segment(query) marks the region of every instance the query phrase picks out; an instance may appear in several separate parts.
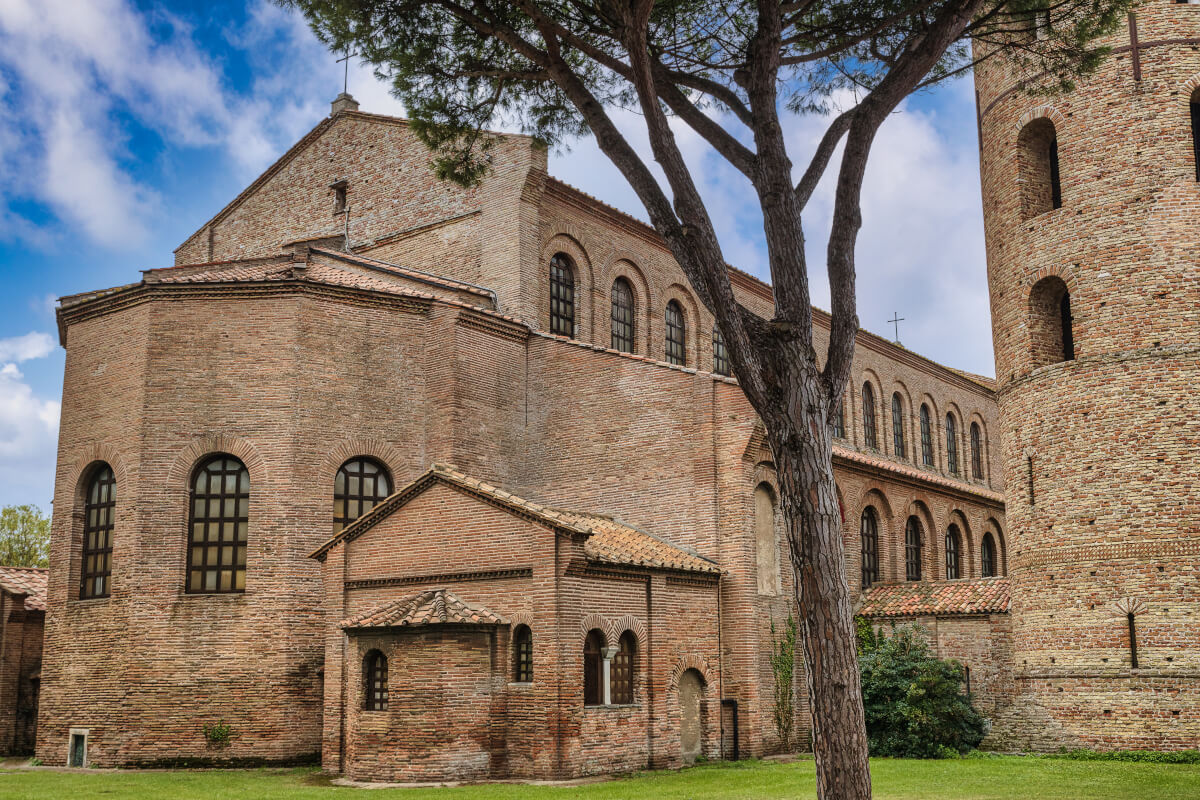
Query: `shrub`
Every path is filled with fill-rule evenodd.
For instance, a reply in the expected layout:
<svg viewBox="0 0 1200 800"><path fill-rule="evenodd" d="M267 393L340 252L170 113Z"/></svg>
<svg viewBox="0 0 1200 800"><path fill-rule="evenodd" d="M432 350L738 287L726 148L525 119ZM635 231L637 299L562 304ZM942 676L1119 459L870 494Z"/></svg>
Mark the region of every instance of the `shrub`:
<svg viewBox="0 0 1200 800"><path fill-rule="evenodd" d="M862 637L863 649L860 661L864 707L870 752L875 756L922 758L941 758L970 751L983 739L986 721L971 707L970 699L963 691L963 669L957 662L938 659L931 654L923 634L917 626L900 626L889 636L881 633Z"/></svg>
<svg viewBox="0 0 1200 800"><path fill-rule="evenodd" d="M203 729L204 735L209 747L218 748L223 748L229 746L233 737L232 728L222 720L214 724L204 724Z"/></svg>

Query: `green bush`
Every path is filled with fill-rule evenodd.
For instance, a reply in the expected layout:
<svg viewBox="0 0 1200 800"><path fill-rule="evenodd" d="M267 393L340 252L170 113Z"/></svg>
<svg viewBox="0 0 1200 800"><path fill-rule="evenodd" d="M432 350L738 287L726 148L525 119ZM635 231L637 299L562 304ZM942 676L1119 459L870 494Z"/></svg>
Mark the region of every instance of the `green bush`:
<svg viewBox="0 0 1200 800"><path fill-rule="evenodd" d="M963 691L963 669L957 662L940 660L932 655L921 630L915 626L900 626L889 636L881 634L860 635L862 688L868 738L871 756L922 758L943 758L967 752L977 746L984 736L985 721L971 706L970 699Z"/></svg>

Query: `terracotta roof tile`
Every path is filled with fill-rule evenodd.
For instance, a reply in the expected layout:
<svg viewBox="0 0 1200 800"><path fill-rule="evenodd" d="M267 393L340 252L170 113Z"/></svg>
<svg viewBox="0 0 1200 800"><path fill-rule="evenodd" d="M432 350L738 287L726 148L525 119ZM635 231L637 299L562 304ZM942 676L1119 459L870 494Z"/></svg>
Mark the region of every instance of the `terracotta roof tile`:
<svg viewBox="0 0 1200 800"><path fill-rule="evenodd" d="M901 617L943 615L1008 613L1010 606L1010 586L1008 578L982 578L965 580L924 581L878 584L870 588L863 597L857 614L869 617Z"/></svg>
<svg viewBox="0 0 1200 800"><path fill-rule="evenodd" d="M0 566L0 589L14 595L25 595L24 606L26 610L46 611L47 578L48 571L43 568Z"/></svg>
<svg viewBox="0 0 1200 800"><path fill-rule="evenodd" d="M955 479L945 477L940 474L881 456L837 445L832 448L834 456L853 462L892 472L911 478L982 497L1000 503L1005 501L1004 495L979 484L974 484Z"/></svg>
<svg viewBox="0 0 1200 800"><path fill-rule="evenodd" d="M505 619L485 607L470 605L453 593L443 588L434 588L391 602L363 614L343 620L340 624L341 629L387 628L448 624L504 624Z"/></svg>

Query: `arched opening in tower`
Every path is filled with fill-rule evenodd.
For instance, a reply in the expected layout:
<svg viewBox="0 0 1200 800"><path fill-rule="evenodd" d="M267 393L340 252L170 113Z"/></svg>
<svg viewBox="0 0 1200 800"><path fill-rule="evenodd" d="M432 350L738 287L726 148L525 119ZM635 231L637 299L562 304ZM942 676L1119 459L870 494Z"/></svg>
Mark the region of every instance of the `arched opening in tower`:
<svg viewBox="0 0 1200 800"><path fill-rule="evenodd" d="M1056 276L1049 276L1038 282L1031 291L1029 301L1029 328L1031 339L1032 368L1075 359L1075 346L1070 294L1064 281Z"/></svg>
<svg viewBox="0 0 1200 800"><path fill-rule="evenodd" d="M1018 134L1018 174L1021 193L1022 217L1027 220L1062 206L1062 197L1056 128L1050 119L1043 117L1034 120L1025 125Z"/></svg>

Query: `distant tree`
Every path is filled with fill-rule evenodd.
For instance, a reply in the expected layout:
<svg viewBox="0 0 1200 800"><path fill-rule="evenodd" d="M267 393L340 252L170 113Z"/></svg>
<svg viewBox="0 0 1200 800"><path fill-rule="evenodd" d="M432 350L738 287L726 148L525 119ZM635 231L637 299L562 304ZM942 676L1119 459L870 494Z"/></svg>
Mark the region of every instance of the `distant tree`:
<svg viewBox="0 0 1200 800"><path fill-rule="evenodd" d="M50 521L36 505L8 505L0 509L0 565L9 566L46 567L48 563L50 528Z"/></svg>
<svg viewBox="0 0 1200 800"><path fill-rule="evenodd" d="M854 800L870 797L869 766L839 512L832 467L830 424L850 375L857 328L854 248L862 220L860 198L868 156L880 125L910 94L967 71L980 59L1007 59L1031 87L1061 87L1098 66L1105 53L1093 40L1117 29L1135 0L632 0L277 0L302 11L321 40L338 52L356 52L392 82L418 134L435 152L434 166L442 177L470 185L484 175L493 138L484 130L506 121L552 145L587 132L627 180L701 301L715 316L741 389L762 420L774 461L794 572L820 798ZM764 241L775 301L774 318L765 320L737 303L714 224L676 137L686 127L742 174L753 189L764 221ZM832 328L823 360L816 348L801 217L842 141L826 256L831 295ZM796 169L781 120L783 114L826 114L827 132ZM614 122L613 109L631 110L640 119L665 185Z"/></svg>

